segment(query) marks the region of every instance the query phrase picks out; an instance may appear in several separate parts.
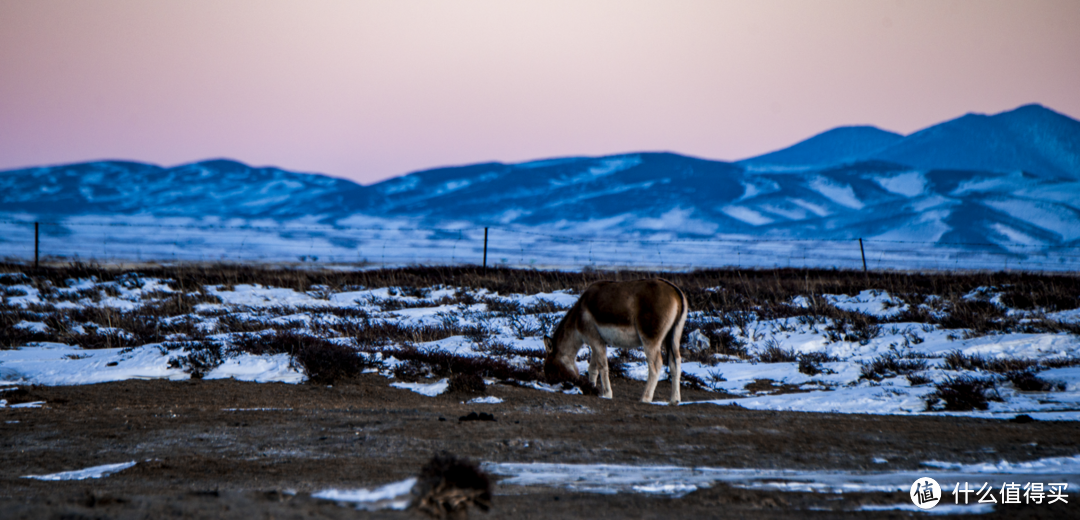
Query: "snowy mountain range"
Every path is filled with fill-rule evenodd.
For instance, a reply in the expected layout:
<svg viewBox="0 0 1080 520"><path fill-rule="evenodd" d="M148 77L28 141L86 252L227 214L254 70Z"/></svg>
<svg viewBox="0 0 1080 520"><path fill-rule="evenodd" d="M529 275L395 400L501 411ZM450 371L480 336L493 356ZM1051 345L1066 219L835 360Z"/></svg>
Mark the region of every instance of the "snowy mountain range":
<svg viewBox="0 0 1080 520"><path fill-rule="evenodd" d="M684 237L748 236L752 237L834 239L858 238L945 243L1051 246L1080 246L1080 122L1036 104L993 115L969 114L905 136L868 126L835 128L779 151L735 162L712 161L669 153L634 153L601 157L571 157L514 164L488 163L420 171L367 186L327 176L251 167L230 160L213 160L168 168L133 162L109 161L0 171L0 218L57 220L87 216L295 221L335 224L362 216L404 220L429 227L496 226L595 236L659 234Z"/></svg>

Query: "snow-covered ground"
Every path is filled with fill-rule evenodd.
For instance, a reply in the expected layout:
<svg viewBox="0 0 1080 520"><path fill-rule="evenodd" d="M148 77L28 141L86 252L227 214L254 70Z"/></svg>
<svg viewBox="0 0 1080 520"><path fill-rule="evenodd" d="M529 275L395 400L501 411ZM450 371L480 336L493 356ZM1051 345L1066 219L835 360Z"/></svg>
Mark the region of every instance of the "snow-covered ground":
<svg viewBox="0 0 1080 520"><path fill-rule="evenodd" d="M1017 498L1024 491L1019 488L1030 483L1040 483L1048 493L1062 493L1064 502L1080 481L1080 457L1055 457L1021 463L967 464L926 461L919 470L820 471L766 468L731 468L597 464L530 463L483 463L482 470L501 478L499 486L532 486L562 488L578 492L606 494L634 493L680 497L696 490L722 483L741 488L799 492L834 493L907 492L919 478L931 477L942 486L942 504L927 512L931 514L979 514L992 512L1007 487L1015 487ZM359 510L403 509L408 506L416 479L412 478L373 488L347 489L327 489L314 493L312 497L355 505ZM912 504L891 504L866 507L879 510L913 509ZM980 495L972 486L985 490Z"/></svg>
<svg viewBox="0 0 1080 520"><path fill-rule="evenodd" d="M1024 413L1038 420L1080 420L1080 350L1080 337L1066 333L1013 333L972 336L962 329L944 329L929 323L887 322L870 338L838 337L829 319L806 320L796 317L772 320L751 320L741 327L727 327L728 333L745 343L748 356L683 362L683 370L717 393L717 398L687 403L683 406L736 405L754 409L877 414L950 414L1008 419ZM486 331L483 341L462 335L389 346L464 356L500 357L520 367L538 361L535 354L543 349L542 335L561 317L561 312L503 314L490 309L496 302L526 308L545 303L547 311L570 308L577 296L566 292L500 295L470 288L436 287L409 291L399 288L347 288L336 291L325 288L303 292L286 288L239 284L203 287L204 301L184 315L159 318L167 323L186 322L206 335L204 339L226 345L264 329L287 327L349 347L358 347L355 339L337 331L347 325L389 323L404 327L474 327ZM78 385L139 378L179 380L193 377L178 360L193 353L183 334L174 334L166 341L115 348L86 349L76 343L30 342L17 348L0 350L0 407L8 406L3 393L21 385ZM21 319L13 328L46 334L50 332L48 309L109 309L123 313L176 295L167 280L129 278L121 281L69 280L66 286L43 290L26 278L8 274L3 308L35 319ZM290 354L257 354L226 348L202 376L207 379L232 378L245 381L299 383L308 377ZM1048 363L1056 368L1039 367L1036 376L1050 384L1046 391L1021 391L999 374L947 367L945 357L958 354L991 360L1020 359ZM927 410L928 397L938 383L970 375L996 382L987 409L970 411ZM790 305L808 307L811 296L840 309L890 319L908 306L884 291L864 291L858 294L799 296ZM447 390L447 380L401 381L393 378L394 368L405 362L368 348L363 354L392 386L433 396ZM923 364L910 375L883 372L876 377L864 377L868 364L881 359L897 359ZM640 355L623 363L627 377L644 380L648 371ZM71 325L73 334L91 331L128 337L131 332L84 323ZM720 319L699 311L690 313L693 328L709 328ZM769 350L789 353L793 361L764 362ZM538 391L566 391L534 380L521 383ZM793 359L799 355L819 355L811 370ZM1077 311L1064 311L1054 317L1067 323L1080 321ZM247 332L230 332L222 319L245 323ZM585 373L588 349L583 348L577 365Z"/></svg>
<svg viewBox="0 0 1080 520"><path fill-rule="evenodd" d="M608 229L626 218L535 226L510 226L487 229L487 264L511 267L575 269L602 266L670 270L715 267L810 267L860 269L864 261L869 269L1008 269L1032 271L1074 271L1080 268L1080 259L1070 248L1026 243L1026 235L1000 244L923 242L928 235L916 227L863 238L861 250L858 239L826 239L807 234L794 236L720 232L713 223L705 235L688 237L664 231L689 226L677 215L663 215L646 229ZM392 267L422 264L475 265L484 261L486 228L463 222L449 222L439 228L424 227L420 219L356 216L328 225L310 217L285 221L206 218L75 216L40 226L39 249L42 260L57 262L84 261L114 262L210 261L288 263L345 268ZM34 220L28 216L0 214L1 259L26 262L34 259ZM932 239L940 235L940 224L929 235Z"/></svg>

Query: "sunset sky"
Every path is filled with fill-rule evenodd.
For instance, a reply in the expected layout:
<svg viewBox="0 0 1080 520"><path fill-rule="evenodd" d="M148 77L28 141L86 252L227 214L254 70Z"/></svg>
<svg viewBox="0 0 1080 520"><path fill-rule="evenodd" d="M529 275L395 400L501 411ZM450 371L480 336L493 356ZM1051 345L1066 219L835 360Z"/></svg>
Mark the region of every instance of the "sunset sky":
<svg viewBox="0 0 1080 520"><path fill-rule="evenodd" d="M969 112L994 113L1036 102L1080 120L1080 0L905 0L602 1L238 0L0 0L0 169L102 159L124 159L171 165L218 157L370 182L425 168L488 161L516 162L547 157L663 150L712 159L735 160L778 149L835 126L869 124L904 134Z"/></svg>

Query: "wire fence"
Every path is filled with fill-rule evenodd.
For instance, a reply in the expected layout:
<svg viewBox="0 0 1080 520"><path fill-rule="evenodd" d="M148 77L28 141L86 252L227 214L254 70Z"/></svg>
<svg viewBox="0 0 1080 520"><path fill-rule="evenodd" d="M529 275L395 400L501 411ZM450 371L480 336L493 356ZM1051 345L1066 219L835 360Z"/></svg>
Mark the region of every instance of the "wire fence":
<svg viewBox="0 0 1080 520"><path fill-rule="evenodd" d="M291 263L353 266L358 268L435 264L579 269L591 267L672 270L730 267L757 268L788 267L875 269L1077 271L1080 266L1080 248L1073 246L922 242L863 239L814 240L719 236L707 238L680 238L662 234L602 236L549 233L538 228L480 227L454 228L359 227L286 223L193 224L182 220L133 219L99 221L72 219L58 222L0 221L0 258L7 262L28 263L98 262L103 263L192 262Z"/></svg>

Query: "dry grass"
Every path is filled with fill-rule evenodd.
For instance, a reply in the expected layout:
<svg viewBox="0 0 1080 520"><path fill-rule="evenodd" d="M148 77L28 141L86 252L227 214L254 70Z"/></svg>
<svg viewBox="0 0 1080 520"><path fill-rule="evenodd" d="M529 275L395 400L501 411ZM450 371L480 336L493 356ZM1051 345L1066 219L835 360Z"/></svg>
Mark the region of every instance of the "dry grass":
<svg viewBox="0 0 1080 520"><path fill-rule="evenodd" d="M416 267L362 271L342 271L220 265L175 265L126 271L93 264L74 263L61 267L32 268L0 263L0 349L37 341L76 343L89 348L130 346L171 341L169 349L184 342L190 354L178 362L193 374L203 374L218 364L229 348L251 353L287 353L322 381L351 376L354 363L371 363L379 355L392 355L407 362L402 376L473 374L504 379L532 380L544 378L539 367L543 352L518 352L494 339L484 320L505 319L519 339L549 333L565 309L545 301L526 306L508 297L482 296L463 290L432 300L432 287L483 289L503 295L563 291L578 293L594 281L663 277L682 287L695 314L684 329L683 344L691 331L699 330L711 341L709 351L683 354L687 359L715 364L716 355L749 358L746 345L733 331L746 331L749 324L764 319L793 318L806 325L820 326L829 340L865 343L882 333L884 323L915 322L962 330L967 336L1008 332L1062 332L1080 335L1080 326L1049 319L1043 313L1080 307L1080 276L1072 274L863 272L815 269L703 270L688 273L588 270L579 272L467 267ZM384 298L367 301L385 311L414 307L486 305L487 311L474 316L481 325L462 325L450 315L439 325L408 326L374 317L362 308L262 308L248 319L226 312L194 312L197 304L221 302L204 290L205 286L234 287L243 283L294 289L325 300L333 292L383 287L410 299ZM138 287L144 278L166 279L175 293L159 292L135 310L123 311L94 307L55 309L52 302L94 300L119 293L118 287ZM908 306L906 311L887 319L835 308L821 296L825 294L854 294L869 288L885 290ZM955 369L1016 373L1072 364L1074 360L1048 361L1036 366L1029 360L996 361L954 354L945 363ZM484 360L416 350L413 345L464 335L490 355ZM872 379L903 374L917 378L925 362L892 357L876 359L864 366L864 376ZM763 362L798 362L805 373L819 373L827 360L797 355L772 343L756 357ZM35 286L50 304L24 308L7 305L5 300L25 293L15 285ZM229 343L209 341L196 324L206 317L217 317L217 332L233 334ZM265 318L310 313L312 323L267 323ZM532 359L526 368L489 359L513 354ZM42 322L49 328L42 333L14 326L21 321ZM1001 304L1033 312L1023 320L1006 314ZM75 289L75 280L97 279L98 287ZM612 361L613 375L633 356ZM808 306L791 305L796 296L806 297ZM348 342L352 348L325 339L331 336ZM329 364L342 364L340 373L325 367Z"/></svg>

